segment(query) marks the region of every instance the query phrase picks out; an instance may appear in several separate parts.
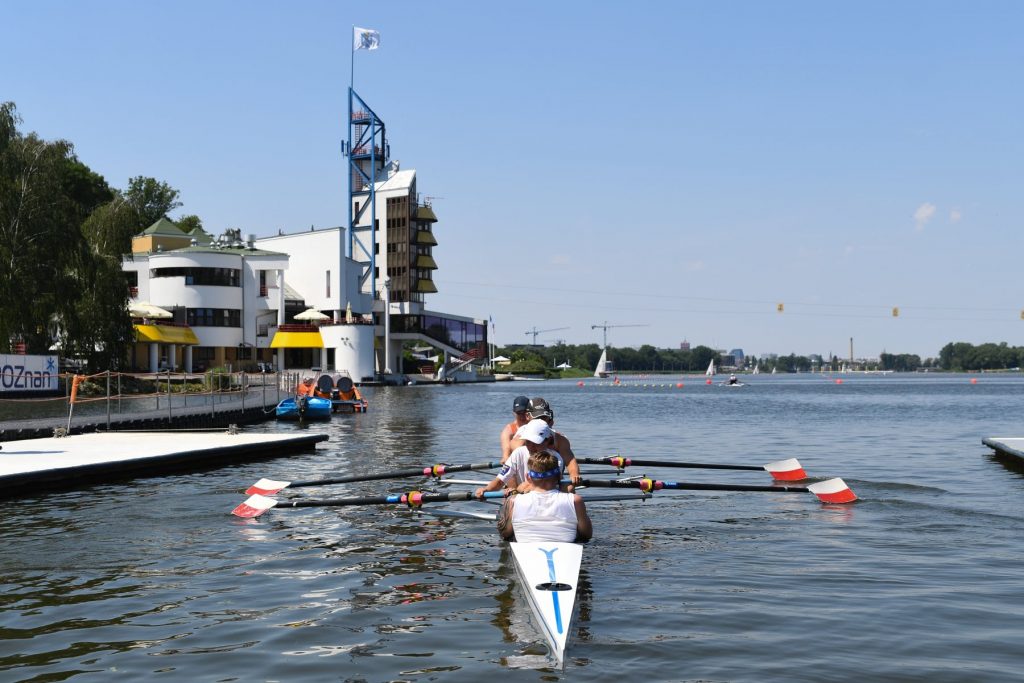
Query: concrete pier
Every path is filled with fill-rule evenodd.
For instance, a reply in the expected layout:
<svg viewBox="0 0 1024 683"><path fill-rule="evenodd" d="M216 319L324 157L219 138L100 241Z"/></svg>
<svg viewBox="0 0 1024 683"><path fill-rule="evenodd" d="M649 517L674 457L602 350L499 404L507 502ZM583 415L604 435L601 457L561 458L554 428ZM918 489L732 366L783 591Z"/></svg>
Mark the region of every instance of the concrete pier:
<svg viewBox="0 0 1024 683"><path fill-rule="evenodd" d="M326 434L291 435L287 434L243 433L237 430L212 432L105 432L9 441L0 444L0 498L35 494L42 490L75 488L93 483L178 471L216 467L235 462L282 456L315 449L316 444L329 438Z"/></svg>

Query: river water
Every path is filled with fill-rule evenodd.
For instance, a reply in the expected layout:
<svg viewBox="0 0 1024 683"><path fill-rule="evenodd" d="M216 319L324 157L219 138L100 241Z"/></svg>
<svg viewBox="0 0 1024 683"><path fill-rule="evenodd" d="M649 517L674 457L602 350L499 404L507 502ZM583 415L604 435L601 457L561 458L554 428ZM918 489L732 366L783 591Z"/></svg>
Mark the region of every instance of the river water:
<svg viewBox="0 0 1024 683"><path fill-rule="evenodd" d="M331 435L314 453L197 473L120 482L4 502L0 524L0 680L377 681L581 680L730 681L1018 681L1024 664L1024 537L1019 520L1024 499L1024 475L979 443L984 436L1024 436L1024 378L1004 375L910 375L825 377L806 375L749 377L741 389L705 385L703 377L625 379L620 387L596 380L366 389L371 411L307 427ZM861 498L851 506L824 506L808 494L660 492L649 502L591 503L596 539L585 548L577 621L564 672L555 670L513 578L513 565L487 522L419 517L405 509L335 508L274 510L255 521L228 515L257 478L307 479L334 474L498 459L497 438L517 393L547 397L577 454L758 465L795 456L813 477L841 476ZM644 473L671 480L767 484L767 473L647 469ZM290 496L372 495L410 489L416 480L297 489ZM255 430L299 430L299 425L266 423ZM463 509L492 509L485 504L463 503Z"/></svg>

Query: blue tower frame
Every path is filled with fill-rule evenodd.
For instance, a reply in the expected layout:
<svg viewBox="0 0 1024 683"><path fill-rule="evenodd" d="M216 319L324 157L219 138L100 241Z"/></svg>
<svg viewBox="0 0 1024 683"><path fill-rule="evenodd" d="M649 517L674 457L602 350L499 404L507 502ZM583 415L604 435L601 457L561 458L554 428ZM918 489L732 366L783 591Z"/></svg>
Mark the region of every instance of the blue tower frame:
<svg viewBox="0 0 1024 683"><path fill-rule="evenodd" d="M389 156L389 151L384 123L356 92L350 86L348 101L348 138L347 145L343 152L348 157L348 238L345 256L354 259L354 233L361 218L369 207L370 214L369 269L360 282L360 286L369 276L371 297L377 299L375 250L376 240L376 185ZM358 213L355 208L355 198L367 195L368 201L360 203Z"/></svg>

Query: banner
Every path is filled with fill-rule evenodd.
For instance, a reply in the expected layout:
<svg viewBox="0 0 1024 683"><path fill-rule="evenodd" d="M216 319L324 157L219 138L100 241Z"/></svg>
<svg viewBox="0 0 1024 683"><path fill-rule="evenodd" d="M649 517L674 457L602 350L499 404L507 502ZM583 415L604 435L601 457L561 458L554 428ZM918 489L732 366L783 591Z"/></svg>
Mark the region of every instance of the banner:
<svg viewBox="0 0 1024 683"><path fill-rule="evenodd" d="M0 355L0 394L7 392L54 392L58 390L58 373L57 356L27 355Z"/></svg>

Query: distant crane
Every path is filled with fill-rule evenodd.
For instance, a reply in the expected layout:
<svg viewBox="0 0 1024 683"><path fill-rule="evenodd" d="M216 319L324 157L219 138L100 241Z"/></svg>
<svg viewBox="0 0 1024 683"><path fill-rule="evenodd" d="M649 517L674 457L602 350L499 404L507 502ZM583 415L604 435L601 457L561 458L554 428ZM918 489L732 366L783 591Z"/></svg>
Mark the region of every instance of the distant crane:
<svg viewBox="0 0 1024 683"><path fill-rule="evenodd" d="M537 341L537 336L540 334L553 331L556 331L569 329L568 327L552 328L551 329L539 330L535 327L534 328L525 332L525 334L534 336L533 337L532 345L536 345Z"/></svg>
<svg viewBox="0 0 1024 683"><path fill-rule="evenodd" d="M607 332L609 328L630 327L649 326L646 324L610 324L605 321L603 322L605 323L592 325L592 329L597 329L599 328L603 330L603 344L602 348L607 348Z"/></svg>

